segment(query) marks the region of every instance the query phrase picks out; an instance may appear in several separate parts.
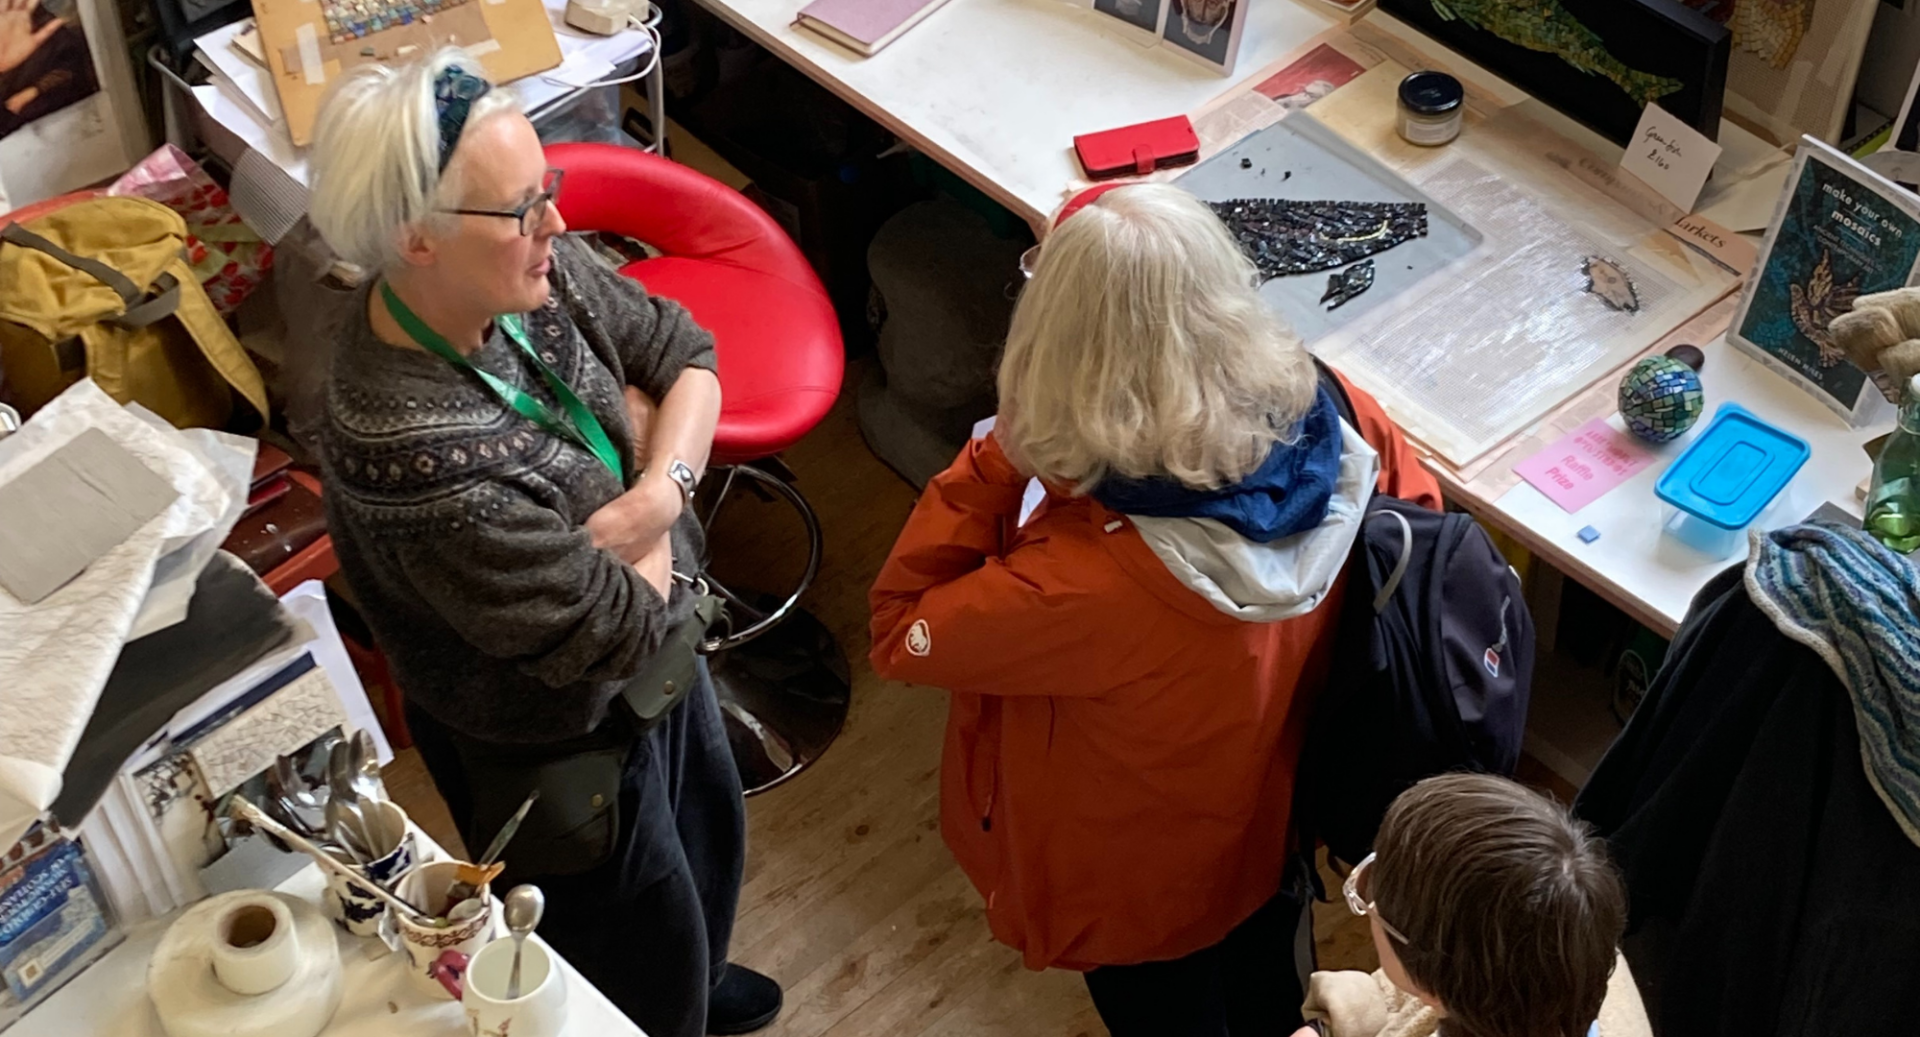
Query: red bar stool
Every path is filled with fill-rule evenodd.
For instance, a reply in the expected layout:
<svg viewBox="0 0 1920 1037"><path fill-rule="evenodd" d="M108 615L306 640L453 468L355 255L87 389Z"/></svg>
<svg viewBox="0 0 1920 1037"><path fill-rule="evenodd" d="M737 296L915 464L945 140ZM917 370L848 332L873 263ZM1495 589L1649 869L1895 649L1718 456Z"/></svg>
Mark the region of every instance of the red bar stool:
<svg viewBox="0 0 1920 1037"><path fill-rule="evenodd" d="M559 209L572 230L618 233L663 253L620 268L653 294L677 300L714 336L724 400L703 490L704 521L710 529L736 483L743 479L792 507L805 525L808 543L804 574L784 598L713 585L727 601L734 627L705 645L742 782L750 795L786 781L817 759L837 735L847 712L849 685L846 658L825 627L798 605L817 573L823 546L819 520L802 495L776 472L776 456L823 420L839 394L845 357L836 313L812 268L778 224L741 194L704 175L655 155L614 145L575 143L547 147L549 165L567 172Z"/></svg>

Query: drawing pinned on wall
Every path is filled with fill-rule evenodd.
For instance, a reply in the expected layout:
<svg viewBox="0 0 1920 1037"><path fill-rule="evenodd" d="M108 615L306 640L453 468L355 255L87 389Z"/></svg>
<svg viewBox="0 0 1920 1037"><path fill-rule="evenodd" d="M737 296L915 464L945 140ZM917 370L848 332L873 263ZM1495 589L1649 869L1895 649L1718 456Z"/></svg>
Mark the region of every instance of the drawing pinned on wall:
<svg viewBox="0 0 1920 1037"><path fill-rule="evenodd" d="M100 86L86 37L72 0L0 0L0 138L98 93Z"/></svg>
<svg viewBox="0 0 1920 1037"><path fill-rule="evenodd" d="M1655 102L1710 139L1717 138L1731 31L1707 16L1674 0L1379 0L1381 8L1616 141L1628 140L1646 105Z"/></svg>

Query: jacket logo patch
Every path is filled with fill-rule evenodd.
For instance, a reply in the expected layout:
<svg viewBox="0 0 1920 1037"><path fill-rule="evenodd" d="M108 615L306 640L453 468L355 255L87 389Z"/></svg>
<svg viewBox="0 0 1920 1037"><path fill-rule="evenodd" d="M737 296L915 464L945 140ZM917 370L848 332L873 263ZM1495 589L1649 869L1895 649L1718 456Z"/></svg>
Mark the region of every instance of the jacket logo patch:
<svg viewBox="0 0 1920 1037"><path fill-rule="evenodd" d="M1500 637L1497 643L1487 648L1483 657L1483 664L1493 678L1498 678L1501 659L1500 651L1508 647L1507 612L1511 605L1511 596L1503 598L1501 613L1501 628Z"/></svg>
<svg viewBox="0 0 1920 1037"><path fill-rule="evenodd" d="M905 646L909 654L918 657L927 657L930 653L931 647L930 628L925 620L921 619L912 624L905 637Z"/></svg>

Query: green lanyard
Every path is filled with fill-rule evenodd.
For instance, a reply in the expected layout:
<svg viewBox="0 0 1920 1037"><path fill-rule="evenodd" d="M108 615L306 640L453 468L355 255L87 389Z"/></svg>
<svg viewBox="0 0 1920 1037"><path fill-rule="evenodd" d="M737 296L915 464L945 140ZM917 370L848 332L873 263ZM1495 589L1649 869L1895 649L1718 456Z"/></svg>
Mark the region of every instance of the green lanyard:
<svg viewBox="0 0 1920 1037"><path fill-rule="evenodd" d="M405 332L419 344L457 368L470 372L511 408L546 431L574 443L594 455L624 484L624 457L610 441L598 419L554 370L538 356L526 337L521 316L509 314L497 318L499 325L534 365L567 412L566 419L554 413L547 405L493 374L477 367L414 313L395 294L388 283L381 282L381 292L388 311Z"/></svg>

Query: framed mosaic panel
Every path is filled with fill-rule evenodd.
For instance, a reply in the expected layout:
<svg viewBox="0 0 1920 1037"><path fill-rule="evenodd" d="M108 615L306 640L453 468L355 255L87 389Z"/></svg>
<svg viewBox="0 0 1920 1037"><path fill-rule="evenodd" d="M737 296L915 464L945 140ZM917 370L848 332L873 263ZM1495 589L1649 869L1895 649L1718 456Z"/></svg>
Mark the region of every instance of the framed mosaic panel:
<svg viewBox="0 0 1920 1037"><path fill-rule="evenodd" d="M1629 140L1647 103L1655 103L1712 139L1717 139L1727 75L1731 32L1723 25L1675 0L1379 0L1379 7L1616 142Z"/></svg>

